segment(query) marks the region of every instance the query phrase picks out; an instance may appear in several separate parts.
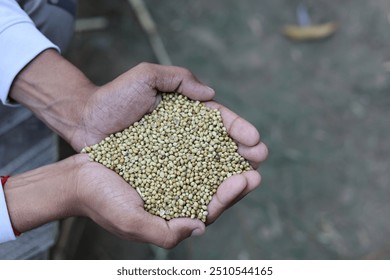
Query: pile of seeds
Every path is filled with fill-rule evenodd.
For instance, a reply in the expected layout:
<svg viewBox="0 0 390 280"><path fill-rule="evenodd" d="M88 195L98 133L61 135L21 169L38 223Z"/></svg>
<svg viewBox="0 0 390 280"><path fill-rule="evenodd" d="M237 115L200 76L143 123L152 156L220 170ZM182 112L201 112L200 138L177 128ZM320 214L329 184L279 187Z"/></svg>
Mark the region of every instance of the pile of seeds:
<svg viewBox="0 0 390 280"><path fill-rule="evenodd" d="M82 152L88 153L91 160L98 162L113 170L137 190L144 202L144 209L152 214L157 215L167 220L179 217L186 217L197 218L205 222L208 214L207 207L218 187L229 176L251 169L249 163L237 153L237 146L227 133L218 110L209 108L197 101L193 101L179 94L163 94L162 100L156 109L128 128L107 137L98 144L84 148Z"/></svg>

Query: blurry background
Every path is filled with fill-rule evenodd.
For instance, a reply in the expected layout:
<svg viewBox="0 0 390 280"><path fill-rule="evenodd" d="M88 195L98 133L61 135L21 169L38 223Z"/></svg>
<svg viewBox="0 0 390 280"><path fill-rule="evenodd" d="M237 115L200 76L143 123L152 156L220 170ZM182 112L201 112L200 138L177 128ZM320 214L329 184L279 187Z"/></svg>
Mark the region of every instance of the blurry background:
<svg viewBox="0 0 390 280"><path fill-rule="evenodd" d="M390 79L390 2L385 0L368 1L360 0L330 1L255 0L235 1L231 0L167 1L145 0L173 64L189 68L201 80L216 90L218 100L254 124L270 150L269 158L260 168L263 179L261 187L228 211L208 229L204 236L188 239L162 256L172 259L390 259ZM157 62L146 35L127 1L79 0L78 18L103 17L105 27L76 33L71 46L65 56L96 83L103 84L142 61ZM66 258L85 259L152 259L161 257L154 248L147 245L121 240L87 220L82 223L82 230L74 229L73 249L65 252ZM280 31L285 24L297 24L296 9L301 2L307 5L313 24L335 20L339 25L337 32L328 39L312 42L295 42L286 38Z"/></svg>

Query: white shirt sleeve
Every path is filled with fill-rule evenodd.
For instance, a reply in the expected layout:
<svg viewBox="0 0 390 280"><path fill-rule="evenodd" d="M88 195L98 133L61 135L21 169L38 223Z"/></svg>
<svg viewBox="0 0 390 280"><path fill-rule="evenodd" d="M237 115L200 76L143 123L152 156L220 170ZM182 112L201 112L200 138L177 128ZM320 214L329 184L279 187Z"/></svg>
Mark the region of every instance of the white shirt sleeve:
<svg viewBox="0 0 390 280"><path fill-rule="evenodd" d="M37 29L32 21L14 0L1 0L0 3L0 100L5 104L9 104L8 93L13 81L19 72L32 60L43 51L49 48L56 48L59 52L59 48L50 41Z"/></svg>
<svg viewBox="0 0 390 280"><path fill-rule="evenodd" d="M15 240L16 238L14 233L12 227L5 200L2 183L0 181L0 243L6 242L11 240Z"/></svg>
<svg viewBox="0 0 390 280"><path fill-rule="evenodd" d="M56 48L59 52L59 48L50 41L37 29L32 21L14 0L1 0L0 3L0 100L5 104L9 104L8 95L11 86L15 78L22 69L32 60L44 50L50 48ZM2 185L0 184L0 243L16 239L13 231L5 199Z"/></svg>

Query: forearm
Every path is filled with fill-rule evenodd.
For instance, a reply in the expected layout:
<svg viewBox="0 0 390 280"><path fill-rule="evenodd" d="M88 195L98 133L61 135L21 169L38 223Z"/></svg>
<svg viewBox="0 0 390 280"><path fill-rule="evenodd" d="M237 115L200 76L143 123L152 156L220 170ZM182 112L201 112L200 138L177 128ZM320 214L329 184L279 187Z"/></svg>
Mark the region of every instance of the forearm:
<svg viewBox="0 0 390 280"><path fill-rule="evenodd" d="M18 231L24 232L51 221L67 217L74 215L78 215L78 204L75 190L77 182L77 170L81 163L74 156L63 161L49 165L18 175L9 178L5 186L4 191L11 222Z"/></svg>
<svg viewBox="0 0 390 280"><path fill-rule="evenodd" d="M47 124L51 128L67 141L72 144L72 139L75 131L83 125L83 107L90 96L96 89L96 86L89 81L82 72L62 57L55 51L55 50L49 49L41 53L22 70L15 79L10 91L10 97L33 111L35 115Z"/></svg>

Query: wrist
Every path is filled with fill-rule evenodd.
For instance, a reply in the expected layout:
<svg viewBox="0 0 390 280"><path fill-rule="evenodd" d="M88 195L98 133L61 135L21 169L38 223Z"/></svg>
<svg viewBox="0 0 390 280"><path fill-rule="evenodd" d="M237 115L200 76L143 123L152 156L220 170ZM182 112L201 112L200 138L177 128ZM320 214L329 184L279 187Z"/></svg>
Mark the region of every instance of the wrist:
<svg viewBox="0 0 390 280"><path fill-rule="evenodd" d="M63 161L49 165L18 175L9 178L5 187L4 192L11 222L14 227L20 231L24 232L49 222L71 216L78 215L78 204L76 190L76 185L78 181L77 175L80 163L72 157Z"/></svg>
<svg viewBox="0 0 390 280"><path fill-rule="evenodd" d="M72 139L74 134L83 127L83 113L85 105L90 96L96 91L97 87L86 78L83 73L65 59L53 49L49 49L44 51L29 63L18 75L14 81L10 91L10 98L29 108L39 118L69 143L73 144Z"/></svg>
<svg viewBox="0 0 390 280"><path fill-rule="evenodd" d="M1 195L0 193L1 197L0 199L3 199L2 203L0 200L0 206L2 204L0 211L4 210L6 207L4 194L4 190L3 189L10 176L6 175L8 176L0 176L1 178L1 188L0 192L2 192ZM8 227L8 226L12 228L13 233L15 236L16 237L21 235L21 232L20 232L13 226L11 221L10 220L8 212L8 208L7 207L6 213L8 220L7 219L6 220L4 214L2 217L3 223L5 220L5 226ZM9 224L8 222L9 220ZM4 230L3 228L2 230ZM4 224L3 225L4 227Z"/></svg>

